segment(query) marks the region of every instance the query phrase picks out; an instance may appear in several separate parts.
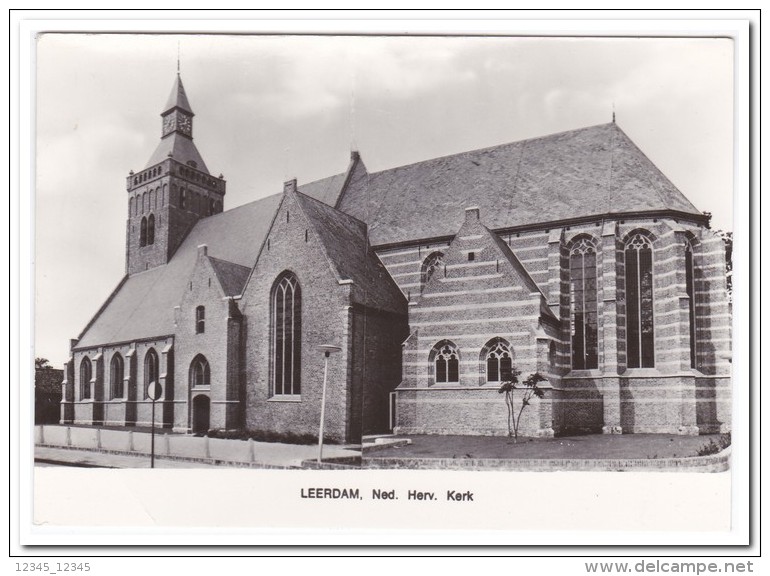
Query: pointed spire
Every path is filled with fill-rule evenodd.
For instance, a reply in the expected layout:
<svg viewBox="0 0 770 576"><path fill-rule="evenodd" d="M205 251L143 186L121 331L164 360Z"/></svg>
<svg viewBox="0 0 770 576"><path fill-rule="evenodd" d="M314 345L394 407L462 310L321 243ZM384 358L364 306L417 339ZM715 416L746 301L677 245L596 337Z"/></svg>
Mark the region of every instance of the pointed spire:
<svg viewBox="0 0 770 576"><path fill-rule="evenodd" d="M171 111L172 109L177 108L181 109L190 114L193 114L191 107L187 98L185 90L179 72L178 72L168 100L163 112L163 114Z"/></svg>

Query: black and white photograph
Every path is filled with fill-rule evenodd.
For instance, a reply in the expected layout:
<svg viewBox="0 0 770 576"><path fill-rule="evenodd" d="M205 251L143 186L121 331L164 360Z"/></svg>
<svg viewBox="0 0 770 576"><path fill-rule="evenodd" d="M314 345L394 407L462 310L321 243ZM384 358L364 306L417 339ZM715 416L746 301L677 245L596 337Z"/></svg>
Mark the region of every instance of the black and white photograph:
<svg viewBox="0 0 770 576"><path fill-rule="evenodd" d="M537 514L539 498L554 498L551 510L527 526L543 530L562 517L564 530L596 529L730 531L733 440L736 423L733 309L736 54L734 38L713 35L363 34L229 33L225 31L43 31L34 38L33 315L32 522L50 528L169 526L302 529L400 529L405 513L415 529L517 530L515 514ZM687 515L651 494L615 511L625 492L645 485L718 495L690 503L701 515ZM492 486L525 480L540 487L531 501L505 504L488 497ZM590 519L566 487L584 485L608 512ZM643 514L650 497L672 515L660 522ZM116 505L113 517L108 507L67 506L69 498ZM260 514L249 515L251 497L259 500ZM210 490L221 476L225 490Z"/></svg>

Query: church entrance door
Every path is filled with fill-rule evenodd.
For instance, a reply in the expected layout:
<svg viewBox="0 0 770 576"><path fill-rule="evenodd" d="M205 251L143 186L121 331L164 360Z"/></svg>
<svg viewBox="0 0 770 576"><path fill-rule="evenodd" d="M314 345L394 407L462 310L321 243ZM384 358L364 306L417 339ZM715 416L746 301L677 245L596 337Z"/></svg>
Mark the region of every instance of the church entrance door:
<svg viewBox="0 0 770 576"><path fill-rule="evenodd" d="M207 433L210 426L210 400L208 396L204 395L198 395L193 400L193 416L192 429L194 433Z"/></svg>

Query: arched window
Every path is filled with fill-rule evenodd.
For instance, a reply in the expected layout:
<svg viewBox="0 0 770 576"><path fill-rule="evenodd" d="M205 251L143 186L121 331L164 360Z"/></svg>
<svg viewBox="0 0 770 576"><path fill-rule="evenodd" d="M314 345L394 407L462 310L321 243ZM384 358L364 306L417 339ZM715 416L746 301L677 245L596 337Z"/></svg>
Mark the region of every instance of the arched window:
<svg viewBox="0 0 770 576"><path fill-rule="evenodd" d="M482 362L485 364L486 382L502 382L511 380L513 367L511 349L509 343L501 338L495 338L486 344L482 351Z"/></svg>
<svg viewBox="0 0 770 576"><path fill-rule="evenodd" d="M594 243L588 237L582 237L574 242L570 250L570 296L572 359L572 369L596 369L598 365L598 352L597 283L596 251Z"/></svg>
<svg viewBox="0 0 770 576"><path fill-rule="evenodd" d="M166 205L167 187L168 189L167 184L163 184L162 188L161 201L161 207L165 206Z"/></svg>
<svg viewBox="0 0 770 576"><path fill-rule="evenodd" d="M182 209L186 209L187 203L187 197L186 190L185 188L181 188L180 193L180 208Z"/></svg>
<svg viewBox="0 0 770 576"><path fill-rule="evenodd" d="M147 229L148 225L146 216L141 219L140 230L140 246L147 246L147 235L148 231Z"/></svg>
<svg viewBox="0 0 770 576"><path fill-rule="evenodd" d="M434 372L434 380L436 384L445 383L459 383L459 354L456 346L447 339L436 344L431 353L430 358Z"/></svg>
<svg viewBox="0 0 770 576"><path fill-rule="evenodd" d="M205 306L197 306L195 316L196 320L195 329L196 333L200 334L205 332Z"/></svg>
<svg viewBox="0 0 770 576"><path fill-rule="evenodd" d="M159 375L159 366L157 353L152 348L145 354L144 369L144 398L149 399L149 385L158 381Z"/></svg>
<svg viewBox="0 0 770 576"><path fill-rule="evenodd" d="M654 330L653 307L653 254L651 240L645 235L641 233L635 233L627 241L625 245L626 322L627 344L627 367L632 368L639 368L654 367Z"/></svg>
<svg viewBox="0 0 770 576"><path fill-rule="evenodd" d="M144 214L149 205L148 206L147 198L147 194L145 191L142 195L142 213Z"/></svg>
<svg viewBox="0 0 770 576"><path fill-rule="evenodd" d="M272 305L272 369L273 379L272 394L277 395L299 395L301 390L301 291L296 276L290 273L286 273L278 279L273 288L271 299Z"/></svg>
<svg viewBox="0 0 770 576"><path fill-rule="evenodd" d="M691 368L696 368L697 364L697 340L696 325L697 303L695 288L695 264L693 246L690 240L685 240L686 292L689 299L689 321L690 343L690 364Z"/></svg>
<svg viewBox="0 0 770 576"><path fill-rule="evenodd" d="M427 257L422 264L421 273L421 291L423 290L432 276L436 271L444 266L444 255L440 252L434 252Z"/></svg>
<svg viewBox="0 0 770 576"><path fill-rule="evenodd" d="M135 207L134 209L135 202L134 197L131 197L129 203L129 216L133 215L134 213Z"/></svg>
<svg viewBox="0 0 770 576"><path fill-rule="evenodd" d="M147 244L149 245L154 244L155 224L155 218L153 214L150 214L147 221Z"/></svg>
<svg viewBox="0 0 770 576"><path fill-rule="evenodd" d="M84 357L81 362L80 367L80 394L81 400L91 398L91 381L92 367L90 358Z"/></svg>
<svg viewBox="0 0 770 576"><path fill-rule="evenodd" d="M210 371L209 364L205 357L199 354L193 360L190 366L189 378L191 387L193 388L210 386Z"/></svg>
<svg viewBox="0 0 770 576"><path fill-rule="evenodd" d="M115 353L110 364L110 390L111 398L123 398L124 394L123 378L124 376L124 365L122 356L119 353Z"/></svg>
<svg viewBox="0 0 770 576"><path fill-rule="evenodd" d="M154 191L150 189L149 193L148 202L148 210L152 210L154 206Z"/></svg>

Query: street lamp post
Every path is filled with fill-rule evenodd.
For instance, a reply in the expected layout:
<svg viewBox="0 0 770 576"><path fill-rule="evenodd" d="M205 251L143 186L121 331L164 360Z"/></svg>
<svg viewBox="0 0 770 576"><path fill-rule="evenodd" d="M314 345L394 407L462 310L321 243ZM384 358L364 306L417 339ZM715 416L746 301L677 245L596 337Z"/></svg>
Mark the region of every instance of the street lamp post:
<svg viewBox="0 0 770 576"><path fill-rule="evenodd" d="M328 360L330 355L341 351L341 348L333 345L322 344L317 347L324 353L324 374L322 392L321 409L319 433L319 449L317 462L320 466L322 459L325 412L326 395L328 366Z"/></svg>

